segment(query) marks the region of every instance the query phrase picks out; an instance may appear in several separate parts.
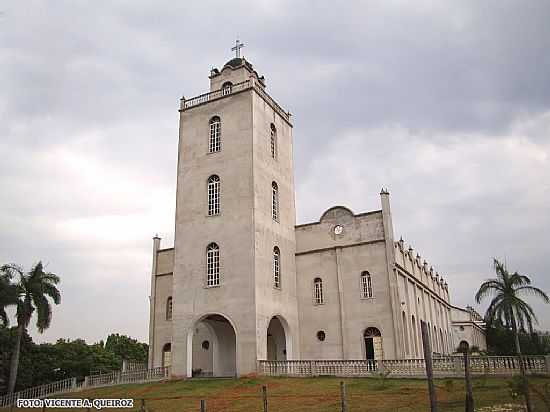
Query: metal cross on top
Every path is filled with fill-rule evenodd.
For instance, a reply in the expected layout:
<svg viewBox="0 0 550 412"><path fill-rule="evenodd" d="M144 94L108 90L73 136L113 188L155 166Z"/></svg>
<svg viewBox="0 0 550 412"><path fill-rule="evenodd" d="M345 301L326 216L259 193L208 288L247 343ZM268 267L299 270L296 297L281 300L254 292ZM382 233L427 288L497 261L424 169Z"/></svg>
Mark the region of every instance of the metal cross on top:
<svg viewBox="0 0 550 412"><path fill-rule="evenodd" d="M236 55L236 58L240 58L240 49L245 46L243 42L242 44L237 38L235 46L230 49L233 51L235 51Z"/></svg>

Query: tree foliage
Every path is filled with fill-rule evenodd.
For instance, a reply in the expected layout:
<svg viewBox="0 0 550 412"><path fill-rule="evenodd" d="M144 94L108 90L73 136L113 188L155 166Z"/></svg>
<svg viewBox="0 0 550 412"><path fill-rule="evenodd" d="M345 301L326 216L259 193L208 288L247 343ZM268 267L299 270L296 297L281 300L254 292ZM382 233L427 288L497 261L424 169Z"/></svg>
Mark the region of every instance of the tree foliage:
<svg viewBox="0 0 550 412"><path fill-rule="evenodd" d="M497 277L483 282L476 294L476 301L479 303L487 297L492 297L491 301L487 310L485 318L490 325L499 322L515 331L526 330L533 333L533 323L538 322L532 307L523 299L527 296L532 296L540 298L546 303L550 303L550 300L546 293L540 289L531 285L531 281L528 276L522 275L517 272L510 274L504 264L494 258L493 263Z"/></svg>
<svg viewBox="0 0 550 412"><path fill-rule="evenodd" d="M123 359L139 362L145 362L147 358L142 357L143 353L147 354L148 345L140 342L127 336L115 334L108 336L107 342L111 336L117 337L114 341L125 342L125 344L107 345L102 342L92 344L88 344L82 339L69 340L60 338L56 343L35 344L25 330L22 338L20 356L20 367L15 391L30 387L40 385L63 379L75 377L79 380L90 374L103 373L121 369ZM2 359L0 370L0 381L7 382L9 374L9 362L17 334L17 327L9 328L0 327L0 359ZM0 386L0 394L5 393L7 388Z"/></svg>
<svg viewBox="0 0 550 412"><path fill-rule="evenodd" d="M506 328L501 322L495 322L492 324L488 324L486 328L487 354L491 355L500 356L510 356L516 354L515 341L514 335L511 328ZM550 336L535 331L534 333L519 332L518 336L521 348L523 353L534 355L545 355L550 354Z"/></svg>
<svg viewBox="0 0 550 412"><path fill-rule="evenodd" d="M0 274L9 280L9 287L14 288L15 294L15 301L7 304L12 304L16 306L17 329L16 339L10 362L10 371L8 385L8 392L13 393L15 389L19 367L20 349L23 337L34 313L36 312L36 325L40 334L51 325L52 311L50 299L56 304L59 304L61 300L61 295L57 287L61 279L55 274L45 271L42 262L39 261L30 271L25 273L20 266L13 264L3 265L0 269ZM16 283L11 283L13 279Z"/></svg>
<svg viewBox="0 0 550 412"><path fill-rule="evenodd" d="M105 350L113 353L121 359L124 359L137 362L146 362L148 357L148 344L138 342L137 340L124 335L112 334L107 337L105 344Z"/></svg>

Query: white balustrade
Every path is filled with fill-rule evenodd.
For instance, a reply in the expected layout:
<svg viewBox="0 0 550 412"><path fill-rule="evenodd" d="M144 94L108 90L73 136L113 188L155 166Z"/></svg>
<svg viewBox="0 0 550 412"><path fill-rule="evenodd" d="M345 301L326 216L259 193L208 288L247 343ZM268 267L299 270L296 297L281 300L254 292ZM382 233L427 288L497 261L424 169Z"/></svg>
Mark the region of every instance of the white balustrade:
<svg viewBox="0 0 550 412"><path fill-rule="evenodd" d="M390 371L390 377L425 377L425 364L424 359L402 359L400 360L298 360L278 361L262 360L258 361L258 373L267 376L340 376L344 377L361 376L372 376L374 372ZM486 357L470 357L470 367L472 375L483 375L506 376L520 374L520 361L518 357L510 356L488 356ZM433 359L433 368L435 377L456 377L464 375L464 361L462 356L443 356ZM550 357L538 356L524 356L523 360L525 367L526 373L531 374L550 375Z"/></svg>
<svg viewBox="0 0 550 412"><path fill-rule="evenodd" d="M286 120L290 122L290 113L286 112L264 89L264 88L255 82L250 80L248 80L232 85L230 89L220 89L188 99L183 98L181 104L181 110L184 111L203 104L235 94L248 89L253 89L277 112Z"/></svg>
<svg viewBox="0 0 550 412"><path fill-rule="evenodd" d="M158 367L160 368L137 370L126 372L119 372L117 371L104 374L86 376L82 383L77 383L76 377L62 380L48 384L30 388L15 393L11 395L7 395L0 397L0 407L8 407L15 404L18 399L36 399L49 397L84 389L128 383L139 383L162 380L170 377L170 367Z"/></svg>

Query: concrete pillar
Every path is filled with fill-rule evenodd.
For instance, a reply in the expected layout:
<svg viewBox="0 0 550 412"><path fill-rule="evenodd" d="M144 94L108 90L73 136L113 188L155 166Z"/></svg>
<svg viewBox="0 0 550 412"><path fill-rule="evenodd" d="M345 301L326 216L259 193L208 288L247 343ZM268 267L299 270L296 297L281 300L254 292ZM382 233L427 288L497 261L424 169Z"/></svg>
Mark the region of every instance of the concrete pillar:
<svg viewBox="0 0 550 412"><path fill-rule="evenodd" d="M397 275L395 271L394 233L389 198L389 193L386 189L382 189L380 194L381 198L382 214L384 234L386 254L386 262L389 287L389 297L392 313L393 333L394 337L393 358L405 358L402 329L403 330L402 320L400 314L400 302L397 281Z"/></svg>
<svg viewBox="0 0 550 412"><path fill-rule="evenodd" d="M161 238L157 235L153 239L153 257L152 261L151 284L150 294L149 298L150 302L149 334L149 343L148 364L148 368L151 369L153 368L155 363L154 356L155 351L154 344L154 331L155 325L154 321L155 307L156 281L157 263L157 259L158 251L160 247Z"/></svg>
<svg viewBox="0 0 550 412"><path fill-rule="evenodd" d="M173 322L179 325L177 328L172 328L173 331L171 347L171 376L177 378L183 378L192 377L192 350L193 334L188 332L192 326L188 323L183 324L179 319L173 317Z"/></svg>
<svg viewBox="0 0 550 412"><path fill-rule="evenodd" d="M550 375L550 355L546 355L545 357L545 361L546 365L547 374Z"/></svg>

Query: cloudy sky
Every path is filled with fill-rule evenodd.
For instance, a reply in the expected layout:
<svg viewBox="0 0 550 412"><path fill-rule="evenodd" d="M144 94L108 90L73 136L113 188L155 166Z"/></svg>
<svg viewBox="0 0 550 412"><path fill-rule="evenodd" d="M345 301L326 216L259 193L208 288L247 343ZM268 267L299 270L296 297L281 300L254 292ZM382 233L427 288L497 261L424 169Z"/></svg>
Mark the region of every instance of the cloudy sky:
<svg viewBox="0 0 550 412"><path fill-rule="evenodd" d="M115 331L146 340L152 237L159 232L165 247L172 246L179 97L207 92L209 68L222 66L232 55L230 49L237 36L245 42L244 54L266 78L270 94L294 116L297 223L317 220L326 207L344 203L357 213L380 208L378 192L383 185L390 190L395 230L447 278L455 305L473 304L473 294L481 281L492 275L491 257L505 259L511 269L530 275L534 283L550 292L550 3L546 1L369 1L337 3L333 1L125 1L0 1L0 262L17 262L27 268L41 258L62 280L63 304L55 309L52 327L42 335L33 333L37 341L53 341L62 336L96 341ZM543 329L550 329L550 306L535 304Z"/></svg>

